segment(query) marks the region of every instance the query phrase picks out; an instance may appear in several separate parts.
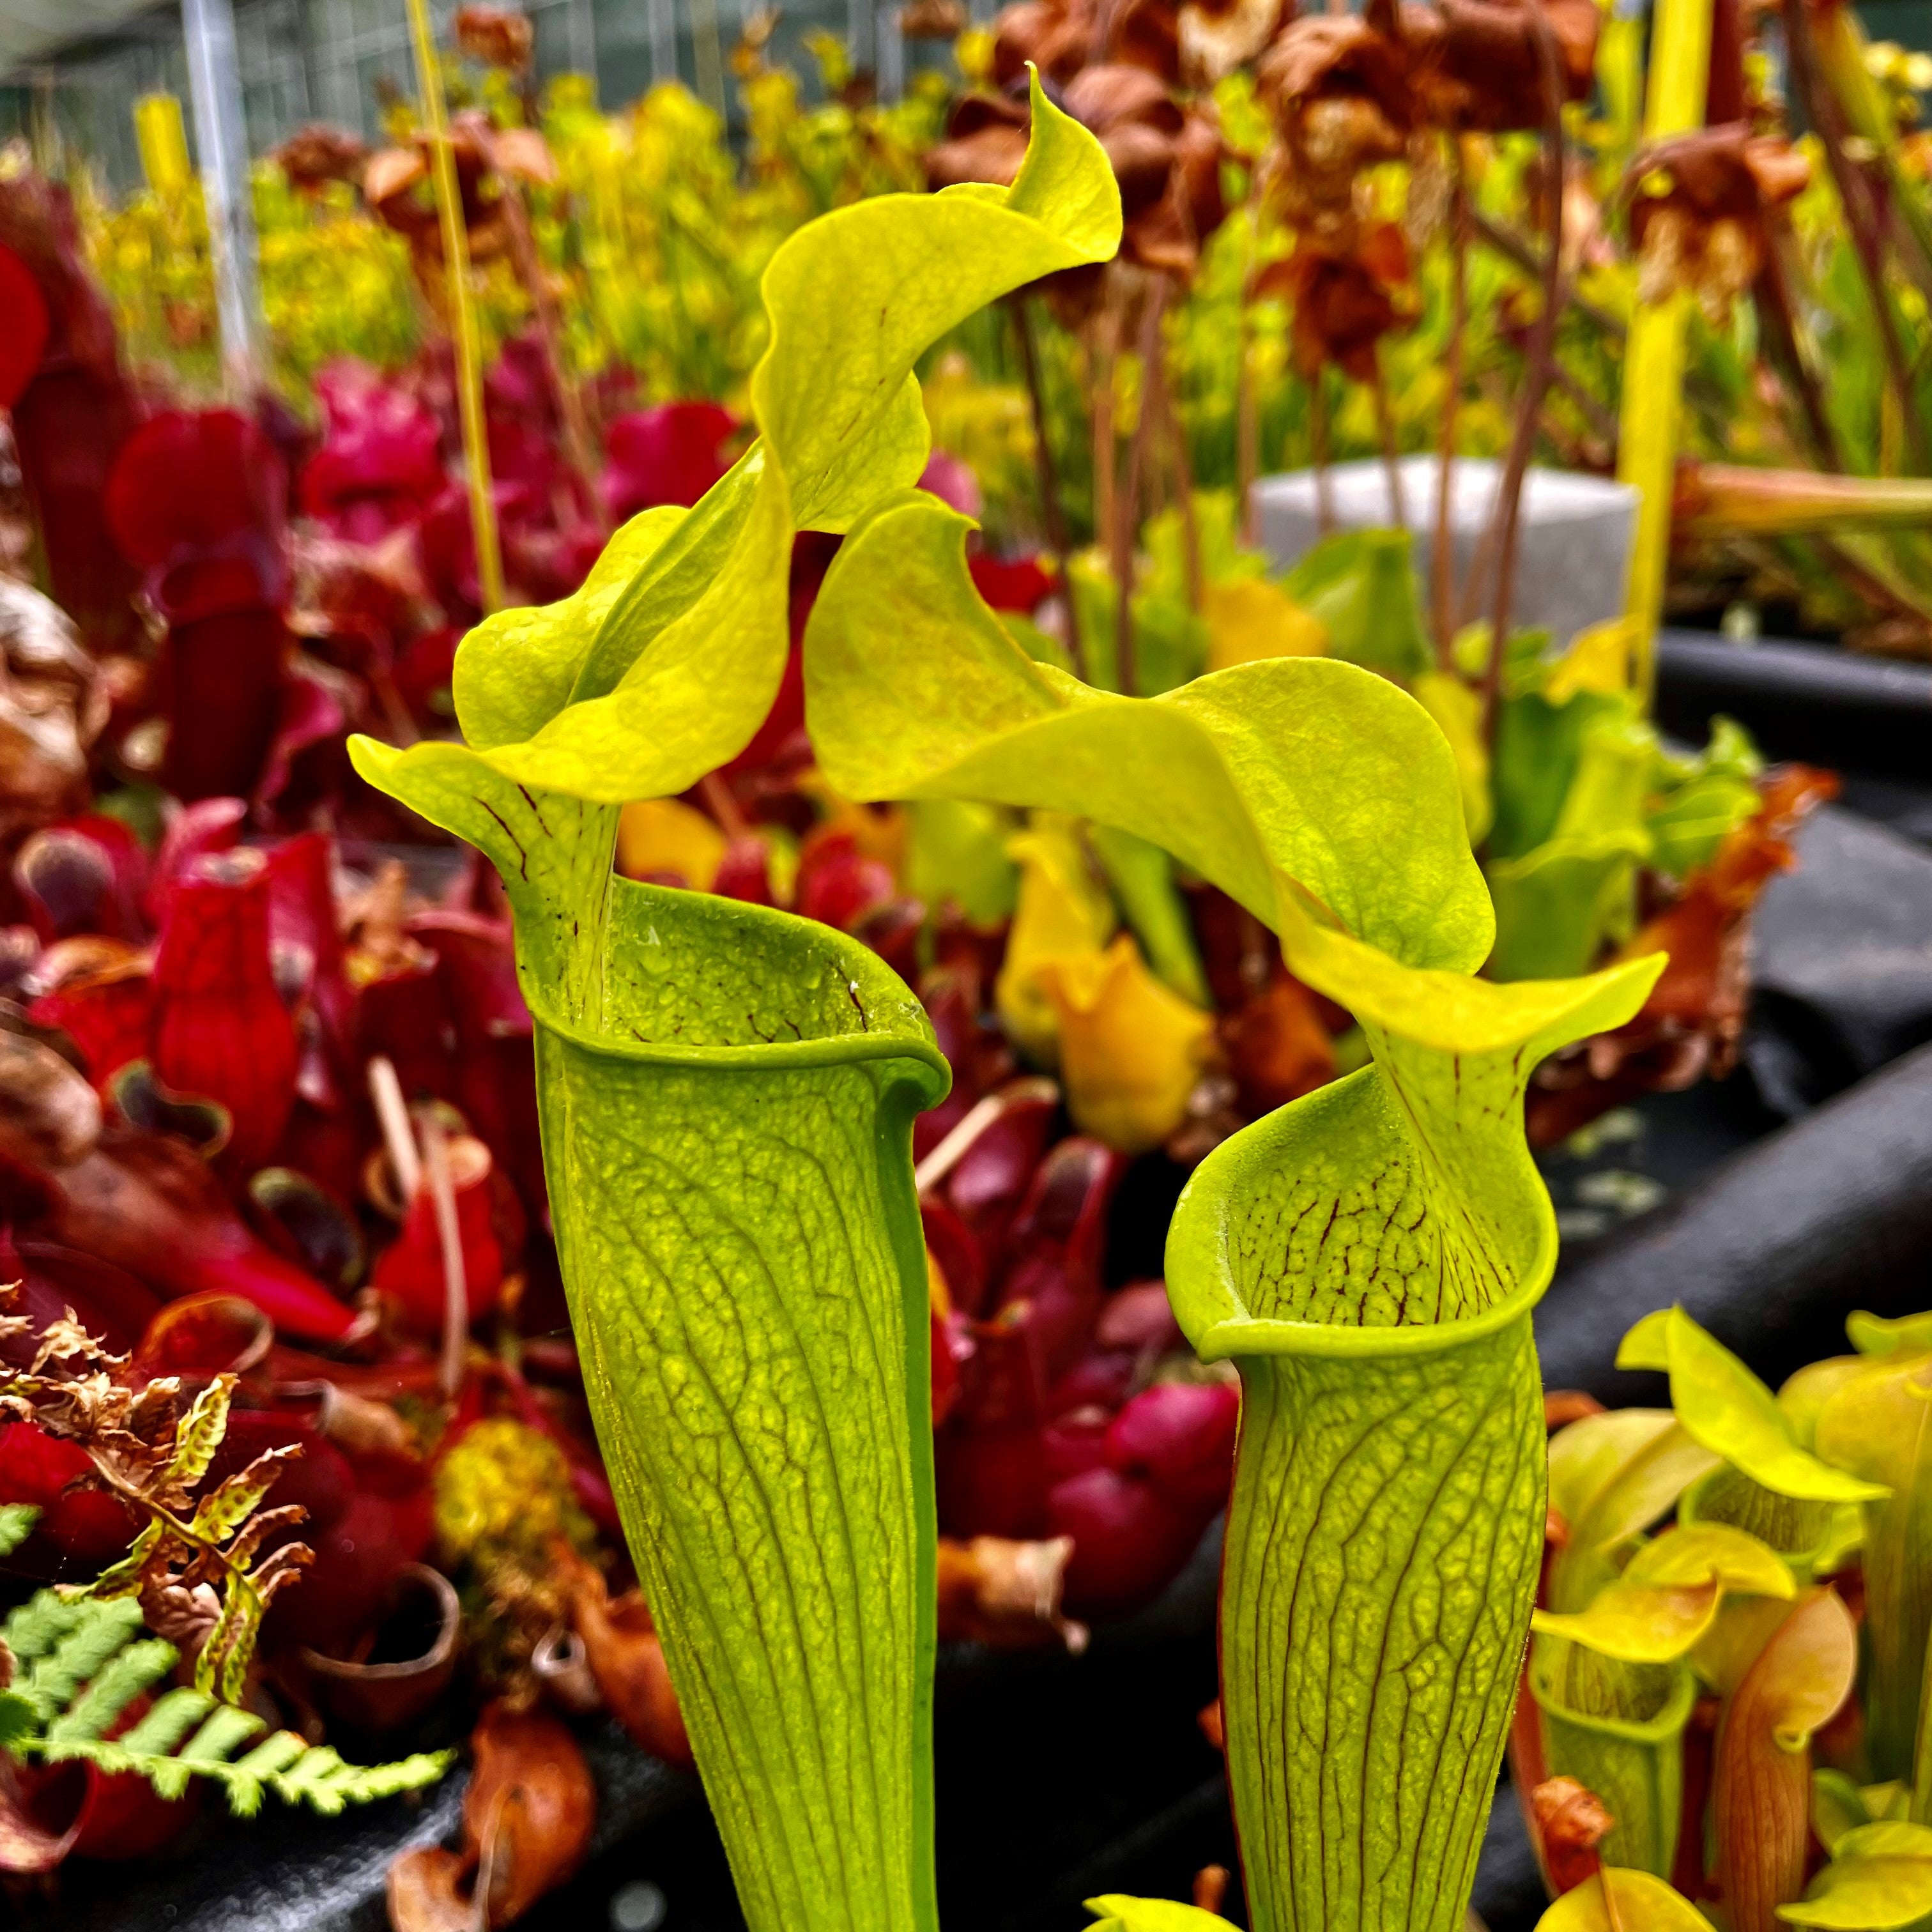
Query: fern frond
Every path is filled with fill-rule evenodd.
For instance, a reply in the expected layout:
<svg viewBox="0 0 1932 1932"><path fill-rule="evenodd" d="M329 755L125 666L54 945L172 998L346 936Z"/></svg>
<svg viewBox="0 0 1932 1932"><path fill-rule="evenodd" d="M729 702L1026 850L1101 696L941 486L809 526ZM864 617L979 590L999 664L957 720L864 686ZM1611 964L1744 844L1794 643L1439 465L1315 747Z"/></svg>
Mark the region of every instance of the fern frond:
<svg viewBox="0 0 1932 1932"><path fill-rule="evenodd" d="M49 1654L89 1614L82 1600L44 1588L10 1612L0 1627L0 1642L4 1642L19 1666Z"/></svg>
<svg viewBox="0 0 1932 1932"><path fill-rule="evenodd" d="M84 1684L102 1672L117 1653L130 1643L143 1626L140 1605L130 1599L114 1599L99 1604L98 1614L83 1616L66 1631L50 1654L38 1658L29 1664L17 1687L34 1706L38 1719L44 1724L64 1710Z"/></svg>
<svg viewBox="0 0 1932 1932"><path fill-rule="evenodd" d="M166 1470L161 1494L172 1495L184 1504L190 1492L206 1474L225 1436L233 1384L232 1376L216 1377L197 1394L187 1415L177 1424L172 1455Z"/></svg>
<svg viewBox="0 0 1932 1932"><path fill-rule="evenodd" d="M130 1773L144 1778L163 1798L179 1798L196 1777L219 1785L236 1816L254 1816L267 1792L326 1815L435 1782L448 1767L451 1754L420 1754L390 1764L366 1767L346 1764L332 1748L312 1746L296 1733L280 1730L258 1740L263 1720L202 1686L168 1689L122 1737L105 1736L136 1697L164 1678L178 1660L174 1646L144 1633L139 1605L130 1598L105 1598L44 1590L13 1612L0 1632L22 1672L14 1687L0 1692L0 1751L46 1762L86 1761L105 1773Z"/></svg>
<svg viewBox="0 0 1932 1932"><path fill-rule="evenodd" d="M140 1694L166 1676L172 1667L177 1654L173 1646L161 1640L152 1638L129 1643L100 1669L70 1707L47 1724L46 1736L50 1743L89 1741L100 1738Z"/></svg>
<svg viewBox="0 0 1932 1932"><path fill-rule="evenodd" d="M32 1505L16 1503L0 1504L0 1559L10 1556L24 1543L31 1534L40 1513L38 1508Z"/></svg>
<svg viewBox="0 0 1932 1932"><path fill-rule="evenodd" d="M0 1753L14 1751L34 1732L35 1721L33 1708L26 1698L11 1690L0 1690Z"/></svg>

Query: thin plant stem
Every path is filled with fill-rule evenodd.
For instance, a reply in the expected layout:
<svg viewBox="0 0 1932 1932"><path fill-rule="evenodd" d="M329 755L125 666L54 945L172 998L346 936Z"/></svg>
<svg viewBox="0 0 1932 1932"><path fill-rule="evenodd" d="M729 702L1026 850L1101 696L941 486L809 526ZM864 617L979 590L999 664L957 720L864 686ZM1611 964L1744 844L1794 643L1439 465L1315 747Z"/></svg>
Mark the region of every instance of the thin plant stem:
<svg viewBox="0 0 1932 1932"><path fill-rule="evenodd" d="M1542 289L1543 305L1531 334L1522 395L1495 509L1497 530L1496 573L1488 657L1483 685L1483 709L1486 732L1492 734L1511 610L1520 527L1522 489L1553 364L1556 330L1564 295L1562 260L1564 160L1561 70L1553 30L1540 6L1528 8L1545 94L1544 179L1550 230Z"/></svg>
<svg viewBox="0 0 1932 1932"><path fill-rule="evenodd" d="M1011 1082L980 1100L914 1168L915 1188L922 1196L939 1186L987 1130L1015 1107L1058 1100L1060 1090L1055 1082L1042 1076L1023 1076Z"/></svg>
<svg viewBox="0 0 1932 1932"><path fill-rule="evenodd" d="M1241 541L1251 547L1258 541L1258 507L1254 496L1259 465L1259 406L1251 365L1252 345L1249 284L1252 276L1256 218L1251 208L1244 222L1245 262L1240 302L1238 304L1234 395L1237 485Z"/></svg>
<svg viewBox="0 0 1932 1932"><path fill-rule="evenodd" d="M1826 471L1841 472L1844 466L1825 404L1822 382L1808 358L1800 337L1787 275L1789 225L1775 213L1768 219L1767 246L1752 289L1753 301L1770 359L1800 405L1813 458Z"/></svg>
<svg viewBox="0 0 1932 1932"><path fill-rule="evenodd" d="M1150 396L1158 413L1173 472L1176 499L1180 522L1189 609L1198 615L1204 605L1204 584L1192 461L1168 368L1164 338L1157 338L1156 358L1151 370L1154 386Z"/></svg>
<svg viewBox="0 0 1932 1932"><path fill-rule="evenodd" d="M1547 265L1540 250L1472 206L1469 211L1469 228L1473 236L1528 274L1540 280L1547 273ZM1609 311L1573 291L1569 302L1576 314L1607 338L1621 341L1628 333L1627 323Z"/></svg>
<svg viewBox="0 0 1932 1932"><path fill-rule="evenodd" d="M1055 560L1066 615L1067 641L1074 675L1086 681L1086 661L1071 581L1070 536L1055 472L1036 339L1029 305L1023 296L1015 298L1011 307L1031 411L1036 488L1040 496L1043 532Z"/></svg>
<svg viewBox="0 0 1932 1932"><path fill-rule="evenodd" d="M1808 119L1819 135L1865 284L1888 374L1899 400L1904 428L1915 465L1922 471L1932 467L1924 424L1913 405L1910 370L1886 279L1881 226L1868 182L1844 151L1846 131L1835 96L1820 83L1805 0L1781 0L1790 81Z"/></svg>
<svg viewBox="0 0 1932 1932"><path fill-rule="evenodd" d="M1438 665L1446 672L1452 668L1456 604L1453 527L1453 478L1458 417L1463 379L1468 320L1467 271L1468 200L1460 134L1452 130L1448 135L1450 183L1448 223L1451 310L1450 329L1445 352L1445 390L1438 430L1438 458L1431 560L1432 606Z"/></svg>
<svg viewBox="0 0 1932 1932"><path fill-rule="evenodd" d="M1165 277L1152 278L1144 298L1138 350L1141 364L1141 392L1134 434L1130 441L1124 479L1115 503L1112 538L1116 598L1116 688L1124 694L1135 694L1137 681L1132 628L1132 598L1138 518L1143 480L1148 471L1147 454L1156 415L1161 324L1168 290Z"/></svg>
<svg viewBox="0 0 1932 1932"><path fill-rule="evenodd" d="M1600 399L1591 393L1559 358L1551 358L1550 383L1570 400L1605 447L1608 465L1613 467L1619 430L1615 417Z"/></svg>
<svg viewBox="0 0 1932 1932"><path fill-rule="evenodd" d="M1674 501L1673 485L1684 402L1689 386L1685 371L1688 295L1679 290L1649 302L1640 290L1630 319L1624 352L1619 399L1618 478L1636 492L1636 520L1627 570L1624 608L1630 651L1627 667L1631 686L1647 712L1654 695L1655 637L1664 602ZM1709 0L1655 0L1645 95L1642 138L1654 145L1700 126L1706 98L1710 22Z"/></svg>
<svg viewBox="0 0 1932 1932"><path fill-rule="evenodd" d="M422 1185L422 1166L395 1068L387 1056L378 1054L369 1059L367 1076L373 1104L394 1173L399 1198L404 1208Z"/></svg>
<svg viewBox="0 0 1932 1932"><path fill-rule="evenodd" d="M437 205L455 358L457 388L482 603L485 616L502 608L506 602L500 544L494 508L482 395L480 332L470 283L470 262L453 147L428 0L407 0L418 85L430 140L435 196Z"/></svg>
<svg viewBox="0 0 1932 1932"><path fill-rule="evenodd" d="M469 1322L466 1274L446 1135L441 1119L433 1106L424 1108L419 1116L425 1178L434 1210L444 1270L445 1301L440 1384L445 1401L454 1402L460 1390L467 1344Z"/></svg>
<svg viewBox="0 0 1932 1932"><path fill-rule="evenodd" d="M1714 128L1744 120L1749 111L1744 63L1745 36L1738 0L1710 0L1712 15L1704 119L1706 125Z"/></svg>
<svg viewBox="0 0 1932 1932"><path fill-rule="evenodd" d="M556 405L565 457L584 486L583 497L590 518L602 534L608 534L608 521L598 484L599 467L580 393L567 372L562 320L542 265L521 190L500 166L496 168L512 264L530 299L536 329Z"/></svg>
<svg viewBox="0 0 1932 1932"><path fill-rule="evenodd" d="M1114 523L1116 442L1115 381L1120 329L1116 275L1111 267L1106 272L1103 303L1090 329L1089 376L1092 441L1093 516L1095 542L1111 544Z"/></svg>
<svg viewBox="0 0 1932 1932"><path fill-rule="evenodd" d="M1399 460L1394 412L1385 376L1378 352L1370 382L1389 501L1391 522L1394 527L1407 530L1408 520Z"/></svg>
<svg viewBox="0 0 1932 1932"><path fill-rule="evenodd" d="M1329 423L1325 384L1325 367L1318 367L1310 379L1309 421L1310 445L1310 466L1314 478L1318 535L1324 538L1334 532L1337 525L1329 466L1330 452Z"/></svg>
<svg viewBox="0 0 1932 1932"><path fill-rule="evenodd" d="M718 771L706 773L699 781L698 790L705 806L728 838L734 841L748 836L750 828L730 787Z"/></svg>

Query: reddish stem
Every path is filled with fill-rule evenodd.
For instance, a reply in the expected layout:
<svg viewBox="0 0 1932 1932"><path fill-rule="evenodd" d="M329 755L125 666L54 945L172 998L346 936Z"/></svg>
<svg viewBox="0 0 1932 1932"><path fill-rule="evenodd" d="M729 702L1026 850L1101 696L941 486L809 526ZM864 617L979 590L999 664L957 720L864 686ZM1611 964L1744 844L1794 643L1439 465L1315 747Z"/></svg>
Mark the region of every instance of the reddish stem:
<svg viewBox="0 0 1932 1932"><path fill-rule="evenodd" d="M1562 73L1554 33L1541 7L1529 8L1545 94L1544 159L1545 194L1550 211L1550 235L1544 277L1542 309L1532 331L1523 394L1496 505L1498 536L1489 657L1484 680L1483 700L1486 731L1492 732L1511 608L1520 526L1521 491L1553 364L1556 330L1564 295L1562 260L1564 160Z"/></svg>
<svg viewBox="0 0 1932 1932"><path fill-rule="evenodd" d="M1432 550L1432 601L1438 665L1446 672L1452 668L1456 606L1452 518L1452 485L1458 413L1463 378L1468 314L1467 256L1468 205L1460 136L1453 130L1448 136L1451 182L1448 218L1451 311L1450 332L1445 352L1445 393L1439 428L1438 484Z"/></svg>

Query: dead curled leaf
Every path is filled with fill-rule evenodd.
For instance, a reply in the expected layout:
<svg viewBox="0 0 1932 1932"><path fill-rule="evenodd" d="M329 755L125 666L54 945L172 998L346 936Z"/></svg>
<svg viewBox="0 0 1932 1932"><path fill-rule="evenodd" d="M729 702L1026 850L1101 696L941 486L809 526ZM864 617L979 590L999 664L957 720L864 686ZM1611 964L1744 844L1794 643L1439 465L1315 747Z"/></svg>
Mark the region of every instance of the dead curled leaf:
<svg viewBox="0 0 1932 1932"><path fill-rule="evenodd" d="M586 1662L607 1706L634 1742L652 1754L685 1769L694 1766L688 1736L651 1612L640 1592L633 1589L612 1599L600 1572L572 1552L560 1550L557 1561L568 1564L568 1599L571 1625L584 1647Z"/></svg>
<svg viewBox="0 0 1932 1932"><path fill-rule="evenodd" d="M109 709L106 689L69 617L54 602L28 586L0 575L0 833L10 837L22 826L40 825L62 815L85 796L88 750L106 722Z"/></svg>
<svg viewBox="0 0 1932 1932"><path fill-rule="evenodd" d="M1748 953L1752 910L1768 880L1797 863L1790 838L1814 810L1838 794L1834 775L1796 763L1774 768L1760 780L1761 808L1754 817L1726 836L1710 864L1692 873L1666 908L1646 923L1621 951L1624 959L1663 952L1667 963L1640 1012L1623 1027L1565 1048L1538 1067L1528 1098L1528 1132L1533 1146L1550 1146L1610 1108L1646 1090L1679 1091L1704 1078L1720 1078L1734 1064L1748 1009Z"/></svg>
<svg viewBox="0 0 1932 1932"><path fill-rule="evenodd" d="M0 1031L0 1151L33 1168L58 1170L70 1167L92 1153L101 1134L102 1110L100 1098L83 1076L52 1048L22 1034Z"/></svg>
<svg viewBox="0 0 1932 1932"><path fill-rule="evenodd" d="M63 1862L79 1836L82 1809L74 1805L72 1818L62 1831L55 1832L33 1813L9 1759L0 1753L0 1874L24 1876L52 1872Z"/></svg>
<svg viewBox="0 0 1932 1932"><path fill-rule="evenodd" d="M942 1536L938 1545L938 1634L941 1640L977 1640L1006 1647L1057 1642L1076 1654L1084 1649L1089 1636L1085 1626L1064 1618L1060 1608L1065 1570L1072 1550L1072 1538L1064 1536L1036 1542L982 1536L964 1540Z"/></svg>
<svg viewBox="0 0 1932 1932"><path fill-rule="evenodd" d="M539 1712L518 1712L500 1702L487 1707L472 1737L475 1766L464 1804L464 1848L422 1847L405 1852L391 1864L387 1897L392 1932L470 1932L511 1924L541 1897L572 1877L588 1852L596 1816L596 1790L588 1769L572 1735L558 1720Z"/></svg>
<svg viewBox="0 0 1932 1932"><path fill-rule="evenodd" d="M1544 1780L1533 1790L1532 1801L1551 1889L1559 1895L1584 1882L1601 1868L1597 1847L1616 1822L1595 1793L1574 1778L1560 1777Z"/></svg>

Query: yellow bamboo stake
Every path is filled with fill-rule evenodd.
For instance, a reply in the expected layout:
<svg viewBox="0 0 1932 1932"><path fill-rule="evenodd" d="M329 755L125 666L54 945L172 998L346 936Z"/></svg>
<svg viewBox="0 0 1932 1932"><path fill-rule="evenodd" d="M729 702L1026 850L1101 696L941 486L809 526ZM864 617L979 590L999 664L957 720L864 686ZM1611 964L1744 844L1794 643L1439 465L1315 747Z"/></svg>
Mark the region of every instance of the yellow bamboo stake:
<svg viewBox="0 0 1932 1932"><path fill-rule="evenodd" d="M480 335L470 285L470 265L455 161L434 33L426 0L407 0L420 93L430 137L434 182L442 243L446 278L454 344L458 394L482 606L485 616L503 607L505 596L500 548L494 511L482 387Z"/></svg>
<svg viewBox="0 0 1932 1932"><path fill-rule="evenodd" d="M1626 619L1633 650L1634 682L1648 706L1654 689L1656 634L1662 608L1668 556L1689 298L1680 292L1654 304L1640 302L1633 312L1624 357L1620 416L1618 477L1639 491L1637 521L1627 588ZM1709 59L1712 0L1657 0L1644 127L1647 142L1694 129L1702 123Z"/></svg>
<svg viewBox="0 0 1932 1932"><path fill-rule="evenodd" d="M188 154L181 102L177 96L162 92L141 96L134 104L134 117L137 144L145 177L152 191L165 202L182 193L194 176Z"/></svg>

